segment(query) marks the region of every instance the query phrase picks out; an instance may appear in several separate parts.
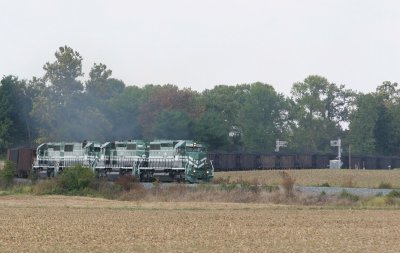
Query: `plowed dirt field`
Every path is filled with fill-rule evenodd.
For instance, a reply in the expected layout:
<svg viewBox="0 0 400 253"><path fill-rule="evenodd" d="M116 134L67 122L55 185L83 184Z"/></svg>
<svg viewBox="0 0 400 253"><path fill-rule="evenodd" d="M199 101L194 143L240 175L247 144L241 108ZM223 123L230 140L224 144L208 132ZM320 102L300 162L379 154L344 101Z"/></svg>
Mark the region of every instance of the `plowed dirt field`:
<svg viewBox="0 0 400 253"><path fill-rule="evenodd" d="M129 202L115 201L93 198L54 196L0 196L0 252L398 252L400 248L400 210L355 210L347 209L257 204L211 203Z"/></svg>

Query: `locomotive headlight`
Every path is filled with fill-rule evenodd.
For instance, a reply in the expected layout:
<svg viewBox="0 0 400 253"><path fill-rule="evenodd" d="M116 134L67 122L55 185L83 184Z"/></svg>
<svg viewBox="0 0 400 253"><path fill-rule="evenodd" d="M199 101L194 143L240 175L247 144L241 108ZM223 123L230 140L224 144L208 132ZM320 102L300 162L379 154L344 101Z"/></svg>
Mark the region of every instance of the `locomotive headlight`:
<svg viewBox="0 0 400 253"><path fill-rule="evenodd" d="M208 174L209 174L209 171L205 172Z"/></svg>
<svg viewBox="0 0 400 253"><path fill-rule="evenodd" d="M193 173L196 173L196 170L193 170Z"/></svg>

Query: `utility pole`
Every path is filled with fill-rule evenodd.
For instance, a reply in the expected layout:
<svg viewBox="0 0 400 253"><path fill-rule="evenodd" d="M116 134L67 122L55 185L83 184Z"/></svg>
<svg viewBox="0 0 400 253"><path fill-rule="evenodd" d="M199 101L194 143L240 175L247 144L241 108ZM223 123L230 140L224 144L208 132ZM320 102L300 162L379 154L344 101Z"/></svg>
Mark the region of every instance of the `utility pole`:
<svg viewBox="0 0 400 253"><path fill-rule="evenodd" d="M349 145L349 169L351 169L351 145Z"/></svg>

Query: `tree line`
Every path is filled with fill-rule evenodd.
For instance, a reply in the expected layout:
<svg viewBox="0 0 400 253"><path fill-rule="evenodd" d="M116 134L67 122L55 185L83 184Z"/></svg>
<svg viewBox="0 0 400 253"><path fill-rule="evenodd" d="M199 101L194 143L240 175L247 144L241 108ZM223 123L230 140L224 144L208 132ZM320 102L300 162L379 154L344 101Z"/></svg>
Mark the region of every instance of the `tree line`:
<svg viewBox="0 0 400 253"><path fill-rule="evenodd" d="M290 95L286 96L276 91L271 85L259 82L232 86L218 85L213 88L198 92L188 88L181 89L172 84L158 85L149 84L142 87L127 85L121 80L112 77L112 72L104 63L94 63L86 81L82 81L84 77L82 66L83 57L78 52L67 46L63 46L56 51L54 61L45 63L43 67L45 74L41 77L34 77L30 80L22 80L14 75L3 76L1 80L0 93L0 152L4 153L10 147L31 146L50 141L81 141L85 139L101 141L135 139L193 139L207 144L210 150L252 152L274 152L276 139L288 141L288 145L284 150L288 152L311 153L325 153L336 152L330 145L330 140L341 138L345 152L350 146L353 153L365 154L400 155L400 91L397 83L386 81L377 87L375 92L363 93L348 89L344 86L329 82L324 76L310 75L302 81L293 84Z"/></svg>

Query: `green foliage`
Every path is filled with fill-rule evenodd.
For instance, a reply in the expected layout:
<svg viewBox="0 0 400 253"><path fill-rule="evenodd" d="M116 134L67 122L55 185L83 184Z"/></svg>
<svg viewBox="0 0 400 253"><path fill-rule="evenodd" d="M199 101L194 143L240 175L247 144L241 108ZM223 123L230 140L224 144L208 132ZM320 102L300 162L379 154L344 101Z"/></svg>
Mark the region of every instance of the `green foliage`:
<svg viewBox="0 0 400 253"><path fill-rule="evenodd" d="M101 63L97 65L96 62L89 73L90 79L86 84L87 93L90 95L99 99L105 99L110 98L113 94L112 90L112 86L110 86L108 80L112 73L112 71L107 69L107 66Z"/></svg>
<svg viewBox="0 0 400 253"><path fill-rule="evenodd" d="M229 126L225 120L221 118L219 114L213 111L206 111L195 121L194 126L194 135L200 142L208 144L211 150L216 150L226 148L229 144Z"/></svg>
<svg viewBox="0 0 400 253"><path fill-rule="evenodd" d="M353 202L357 202L359 200L359 196L357 195L352 194L344 190L343 190L338 197L341 199L344 199L349 200Z"/></svg>
<svg viewBox="0 0 400 253"><path fill-rule="evenodd" d="M242 192L243 191L249 191L255 193L260 193L260 192L262 188L256 183L252 183L245 181L241 181L239 185Z"/></svg>
<svg viewBox="0 0 400 253"><path fill-rule="evenodd" d="M219 85L210 90L206 90L202 93L201 102L202 107L203 105L206 112L213 112L218 113L221 119L231 125L236 125L239 123L238 117L240 108L244 104L245 100L246 93L248 89L248 85L226 86L228 85Z"/></svg>
<svg viewBox="0 0 400 253"><path fill-rule="evenodd" d="M83 76L82 67L82 61L83 59L78 52L67 46L62 46L64 47L59 47L59 50L55 52L56 61L52 63L47 62L43 67L46 72L44 76L44 80L50 82L52 90L57 98L60 102L67 105L74 95L77 95L84 88L82 84L77 78Z"/></svg>
<svg viewBox="0 0 400 253"><path fill-rule="evenodd" d="M397 155L400 150L400 91L397 83L393 83L386 81L382 85L377 87L376 92L360 95L357 100L357 108L351 116L350 129L350 141L352 142L354 149L353 148L354 153L365 154L374 154Z"/></svg>
<svg viewBox="0 0 400 253"><path fill-rule="evenodd" d="M279 186L269 185L265 185L267 184L261 186L263 190L268 191L266 192L271 192L279 190Z"/></svg>
<svg viewBox="0 0 400 253"><path fill-rule="evenodd" d="M295 83L292 88L291 92L292 96L292 103L290 111L290 116L293 120L293 133L290 141L295 148L308 152L328 152L332 150L329 145L329 141L340 136L342 132L341 123L347 123L354 96L354 92L345 89L343 85L339 86L333 83L329 83L326 78L314 75L306 78L303 82Z"/></svg>
<svg viewBox="0 0 400 253"><path fill-rule="evenodd" d="M100 189L98 181L93 171L89 168L78 165L70 168L66 169L55 178L44 180L36 181L32 188L32 193L37 195L56 194L61 194L81 196L102 196L102 189Z"/></svg>
<svg viewBox="0 0 400 253"><path fill-rule="evenodd" d="M138 121L139 115L139 110L146 96L145 90L140 88L136 86L128 86L120 93L116 93L116 95L109 99L107 103L108 109L109 110L108 117L113 124L111 132L116 136L114 137L122 139L127 137L125 136L136 136L141 138L142 134L141 126Z"/></svg>
<svg viewBox="0 0 400 253"><path fill-rule="evenodd" d="M95 180L95 173L89 168L78 165L70 168L65 169L59 176L58 178L60 186L64 189L68 191L79 190L89 187L91 183Z"/></svg>
<svg viewBox="0 0 400 253"><path fill-rule="evenodd" d="M39 143L58 140L74 140L91 139L101 141L112 139L128 139L133 137L139 139L168 138L179 139L192 138L206 143L211 150L269 152L273 151L276 139L289 141L286 151L301 152L334 152L329 144L330 140L340 137L344 147L351 145L353 154L371 154L396 155L400 153L400 90L397 83L386 81L373 92L365 94L357 94L341 85L332 84L324 77L316 75L309 76L302 81L293 84L290 98L279 93L270 85L258 82L249 84L231 85L218 85L201 93L169 84L164 85L126 86L123 81L111 77L112 72L104 63L94 63L85 82L81 81L83 76L82 67L83 58L79 53L68 46L61 46L56 51L54 60L44 64L45 75L38 78L34 77L29 81L20 80L14 76L4 76L1 81L0 92L0 155L12 146L32 145L34 140Z"/></svg>
<svg viewBox="0 0 400 253"><path fill-rule="evenodd" d="M364 199L362 202L362 206L369 207L384 207L388 205L388 198L385 196L375 196L375 197Z"/></svg>
<svg viewBox="0 0 400 253"><path fill-rule="evenodd" d="M5 162L4 167L1 171L0 169L0 179L7 188L13 184L13 180L16 172L16 167L14 162L8 160L6 161Z"/></svg>
<svg viewBox="0 0 400 253"><path fill-rule="evenodd" d="M166 85L162 86L146 86L145 89L149 93L140 106L138 118L140 126L143 130L143 137L147 139L155 138L154 133L159 134L164 127L167 127L167 124L161 123L158 121L160 117L168 119L171 124L169 115L179 120L177 127L179 127L181 132L183 129L182 135L187 135L189 131L185 131L187 124L187 120L186 116L191 117L197 116L198 113L195 107L195 99L198 94L195 92L188 89L179 90L178 86L170 85Z"/></svg>
<svg viewBox="0 0 400 253"><path fill-rule="evenodd" d="M94 139L104 141L113 127L104 113L108 112L104 96L109 97L115 95L109 90L109 75L111 75L111 70L107 70L104 64L95 65L90 74L91 79L87 82L88 90L85 94L82 82L78 78L83 77L82 68L82 58L78 52L67 46L63 46L55 53L56 59L53 63L46 63L43 68L46 72L41 81L46 85L35 95L31 116L37 120L38 134L38 141L42 142L52 140L71 140ZM106 86L106 90L102 89Z"/></svg>
<svg viewBox="0 0 400 253"><path fill-rule="evenodd" d="M391 184L390 183L382 182L378 185L379 190L380 189L392 189L393 188Z"/></svg>
<svg viewBox="0 0 400 253"><path fill-rule="evenodd" d="M392 191L388 193L390 194L387 194L387 197L396 198L400 198L400 191L392 190Z"/></svg>
<svg viewBox="0 0 400 253"><path fill-rule="evenodd" d="M357 110L353 113L351 117L350 128L350 138L352 145L354 153L371 154L375 153L375 142L376 142L374 134L375 125L378 118L378 102L376 98L373 94L368 94L364 95L360 95L357 100Z"/></svg>
<svg viewBox="0 0 400 253"><path fill-rule="evenodd" d="M254 151L265 151L269 152L273 151L275 144L275 140L281 138L286 135L285 122L287 120L285 112L286 108L284 96L276 92L273 87L267 84L259 83L255 83L246 87L246 95L243 96L244 102L239 111L239 125L242 130L242 141L247 150Z"/></svg>
<svg viewBox="0 0 400 253"><path fill-rule="evenodd" d="M365 200L361 203L365 206L381 207L390 206L400 206L400 191L392 190L390 193L385 196L376 196Z"/></svg>
<svg viewBox="0 0 400 253"><path fill-rule="evenodd" d="M31 143L31 127L32 121L29 115L31 109L32 103L31 97L29 97L29 88L25 81L20 81L17 77L11 76L6 76L1 79L0 94L0 153L12 145L26 144Z"/></svg>
<svg viewBox="0 0 400 253"><path fill-rule="evenodd" d="M231 191L240 187L239 186L236 182L234 183L223 183L219 185L221 186L219 186L221 190L227 191Z"/></svg>
<svg viewBox="0 0 400 253"><path fill-rule="evenodd" d="M190 132L191 120L188 115L184 112L178 111L171 111L164 110L160 114L155 121L151 130L151 136L152 136L158 139L189 139L192 137Z"/></svg>

